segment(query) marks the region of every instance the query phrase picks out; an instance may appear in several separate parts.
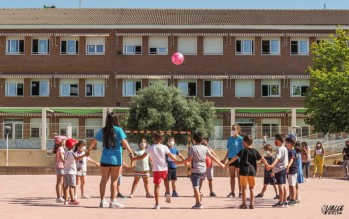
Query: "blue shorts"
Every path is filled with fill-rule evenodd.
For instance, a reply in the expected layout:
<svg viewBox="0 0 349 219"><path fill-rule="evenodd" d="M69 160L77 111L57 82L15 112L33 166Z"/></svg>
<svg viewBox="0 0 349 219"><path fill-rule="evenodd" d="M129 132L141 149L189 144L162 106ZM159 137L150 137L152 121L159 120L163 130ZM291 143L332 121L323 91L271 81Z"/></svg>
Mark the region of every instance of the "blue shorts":
<svg viewBox="0 0 349 219"><path fill-rule="evenodd" d="M275 184L278 185L286 184L286 169L284 169L274 174L275 178L275 182L276 180Z"/></svg>
<svg viewBox="0 0 349 219"><path fill-rule="evenodd" d="M194 188L197 187L199 187L200 183L200 179L206 174L204 173L191 173L190 179L191 179L192 184Z"/></svg>

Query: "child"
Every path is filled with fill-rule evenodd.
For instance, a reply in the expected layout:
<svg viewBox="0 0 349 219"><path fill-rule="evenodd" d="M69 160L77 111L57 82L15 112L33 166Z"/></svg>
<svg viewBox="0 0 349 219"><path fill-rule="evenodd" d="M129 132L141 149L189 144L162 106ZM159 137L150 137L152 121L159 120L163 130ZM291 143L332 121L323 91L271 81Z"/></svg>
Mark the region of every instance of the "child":
<svg viewBox="0 0 349 219"><path fill-rule="evenodd" d="M249 185L250 195L250 204L249 208L254 210L254 195L253 191L255 184L255 178L257 170L257 161L261 160L266 166L268 165L267 161L263 158L257 150L252 147L253 140L251 136L245 135L243 139L244 148L233 158L225 165L227 166L240 158L240 184L242 187L242 204L238 207L241 209L247 209L246 202L246 192L247 184Z"/></svg>
<svg viewBox="0 0 349 219"><path fill-rule="evenodd" d="M54 141L55 145L53 150L53 154L55 154L55 162L56 182L56 193L57 197L56 202L58 203L62 203L65 201L64 200L61 195L62 195L63 191L64 171L64 155L65 151L64 148L67 137L65 136L55 136Z"/></svg>
<svg viewBox="0 0 349 219"><path fill-rule="evenodd" d="M276 181L276 185L278 185L279 195L279 202L278 202L272 206L275 207L280 207L282 208L287 207L286 196L286 186L285 188L286 180L286 168L288 164L288 152L284 144L284 137L280 134L276 134L274 143L277 148L276 153L275 159L273 163L271 165L267 166L267 170L273 169L273 173Z"/></svg>
<svg viewBox="0 0 349 219"><path fill-rule="evenodd" d="M176 190L177 172L177 165L167 156L166 155L166 159L168 166L168 175L167 182L165 182L169 184L168 188L169 188L165 195L170 193L170 183L171 181L173 191L172 193L172 197L179 197L179 196ZM178 148L174 148L175 142L174 137L168 137L167 140L167 145L172 155L173 155L176 157L177 154L183 161L184 159L184 158L179 152L177 149Z"/></svg>
<svg viewBox="0 0 349 219"><path fill-rule="evenodd" d="M276 189L274 174L273 176L272 170L267 170L265 166L264 173L264 185L262 191L254 198L262 198L266 190L268 185L272 185L275 191L276 195L274 198L275 199L279 199L279 197L277 191L277 187ZM264 151L268 154L263 158L267 161L268 165L271 165L274 161L274 157L270 156L272 155L272 146L269 144L268 144L263 147Z"/></svg>
<svg viewBox="0 0 349 219"><path fill-rule="evenodd" d="M190 162L192 163L191 174L191 181L192 183L195 196L196 204L191 208L194 209L203 209L203 207L201 203L202 201L202 194L200 194L199 188L200 180L202 177L206 172L206 156L210 156L214 162L215 161L218 164L223 168L225 167L223 163L222 163L214 156L212 154L206 146L200 144L203 140L203 137L201 132L196 131L193 135L193 139L194 145L188 149L188 158L180 162L177 162L177 164L187 163Z"/></svg>
<svg viewBox="0 0 349 219"><path fill-rule="evenodd" d="M128 197L133 199L133 195L136 189L138 183L141 177L143 179L144 187L146 191L146 197L149 198L154 198L154 196L150 194L148 182L148 179L150 175L149 172L150 169L149 164L149 155L147 155L144 159L136 161L136 165L134 175L134 181L132 186L131 193ZM137 156L142 156L145 152L146 147L147 149L147 145L146 138L142 138L139 142L138 144L139 150L135 151L134 155ZM133 162L131 162L131 167L133 166Z"/></svg>
<svg viewBox="0 0 349 219"><path fill-rule="evenodd" d="M243 147L242 141L242 137L239 134L241 130L240 126L237 124L233 124L231 128L232 132L232 136L230 137L229 138L227 142L227 146L226 146L228 150L226 155L224 159L223 158L222 163L225 163L227 159L229 160L233 158ZM239 197L241 197L241 189L239 177L239 159L234 162L230 164L229 168L230 176L230 182L231 192L226 196L229 197L235 197L235 177L236 175L238 179Z"/></svg>
<svg viewBox="0 0 349 219"><path fill-rule="evenodd" d="M69 190L70 200L70 204L73 205L79 205L79 203L74 197L74 191L76 184L76 175L77 173L76 162L74 161L82 159L84 157L89 155L88 151L84 154L78 157L76 155L73 151L74 147L78 142L76 139L69 138L66 142L66 146L68 150L66 152L64 158L65 162L64 171L64 195L65 199L64 204L65 205L69 204L68 197L68 188Z"/></svg>
<svg viewBox="0 0 349 219"><path fill-rule="evenodd" d="M199 190L201 194L201 190L203 182L207 176L210 192L210 197L216 197L216 195L213 191L213 180L214 170L212 161L211 157L207 156L206 157L206 172L202 178L200 180L200 185ZM209 139L205 137L202 143L205 147L206 146L213 156L214 156L218 159L219 159L218 157L211 148L208 147L209 141Z"/></svg>
<svg viewBox="0 0 349 219"><path fill-rule="evenodd" d="M152 172L153 170L155 203L154 209L158 210L160 209L159 200L160 185L162 180L166 180L168 176L168 168L166 160L166 154L174 161L176 161L176 159L171 153L168 147L162 144L163 140L163 133L159 131L153 131L152 137L154 144L146 148L145 153L141 156L131 158L131 161L142 160L148 155L149 155L153 163ZM166 202L169 203L171 202L171 198L169 194L166 194ZM169 191L168 184L165 183L166 191Z"/></svg>
<svg viewBox="0 0 349 219"><path fill-rule="evenodd" d="M289 186L289 195L290 199L288 203L288 205L292 206L296 205L296 193L297 175L298 169L297 162L296 151L293 149L296 142L295 137L293 134L289 134L285 140L288 151L288 160L289 160L287 168L286 167L287 171L288 177L287 175Z"/></svg>
<svg viewBox="0 0 349 219"><path fill-rule="evenodd" d="M297 141L295 145L296 157L297 164L296 164L298 168L297 176L296 191L296 203L298 203L300 202L299 191L299 185L297 185L305 182L303 174L302 167L301 151L302 151L300 142Z"/></svg>
<svg viewBox="0 0 349 219"><path fill-rule="evenodd" d="M86 195L85 190L85 178L87 171L87 161L94 163L96 166L100 166L101 165L89 157L83 157L82 159L78 160L76 160L77 173L76 178L76 183L78 186L80 181L81 183L80 187L81 189L81 198L84 199L90 199L90 197ZM86 146L86 142L81 140L79 140L75 147L74 151L77 157L81 157L80 156L85 154ZM74 198L76 199L77 197L76 186L74 189Z"/></svg>

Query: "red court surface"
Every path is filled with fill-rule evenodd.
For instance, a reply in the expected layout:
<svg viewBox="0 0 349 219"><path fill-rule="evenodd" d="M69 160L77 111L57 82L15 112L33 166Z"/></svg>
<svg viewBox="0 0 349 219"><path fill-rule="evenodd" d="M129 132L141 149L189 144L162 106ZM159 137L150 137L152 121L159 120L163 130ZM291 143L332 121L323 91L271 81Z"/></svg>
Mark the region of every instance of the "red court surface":
<svg viewBox="0 0 349 219"><path fill-rule="evenodd" d="M272 187L269 187L263 199L256 199L255 209L237 209L241 202L241 198L225 198L229 191L229 178L214 178L214 190L219 197L213 198L207 197L208 193L208 187L206 181L203 188L204 196L203 202L204 210L198 210L190 209L194 203L193 193L191 185L188 178L179 178L177 185L177 191L181 197L177 198L172 198L172 204L166 203L163 195L160 200L161 209L157 210L151 209L154 205L154 199L145 198L143 183L139 184L134 198L118 199L125 205L124 209L99 208L99 176L87 176L87 184L86 186L87 194L93 198L80 200L80 206L69 207L55 202L55 175L0 175L0 219L7 218L13 219L18 218L111 218L149 218L153 219L160 218L164 219L177 218L209 218L213 219L222 218L283 218L349 218L349 181L342 179L331 179L327 178L319 179L311 179L307 182L301 185L300 190L301 203L296 206L290 206L287 208L279 208L275 209L270 206L276 202L272 198L274 194ZM324 215L321 211L322 205L344 205L344 209L341 215ZM122 194L128 194L134 177L123 177L122 186ZM255 190L255 196L259 193L262 187L262 178L257 178L257 184ZM161 195L165 194L163 185L161 191ZM106 192L109 196L109 185ZM152 183L150 188L153 189Z"/></svg>

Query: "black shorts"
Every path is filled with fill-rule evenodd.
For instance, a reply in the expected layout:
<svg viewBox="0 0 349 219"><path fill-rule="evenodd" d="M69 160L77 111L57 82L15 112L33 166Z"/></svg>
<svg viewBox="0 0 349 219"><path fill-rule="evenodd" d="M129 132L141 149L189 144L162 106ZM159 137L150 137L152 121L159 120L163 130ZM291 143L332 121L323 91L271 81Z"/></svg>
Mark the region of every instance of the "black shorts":
<svg viewBox="0 0 349 219"><path fill-rule="evenodd" d="M177 168L171 169L169 167L168 171L168 175L167 179L170 181L173 180L177 180Z"/></svg>
<svg viewBox="0 0 349 219"><path fill-rule="evenodd" d="M275 183L275 177L273 177L272 178L271 173L267 172L268 173L264 173L264 184L269 185L274 185Z"/></svg>
<svg viewBox="0 0 349 219"><path fill-rule="evenodd" d="M122 165L115 165L103 163L100 163L100 166L103 167L117 167Z"/></svg>
<svg viewBox="0 0 349 219"><path fill-rule="evenodd" d="M284 170L278 172L274 174L275 176L276 183L275 184L279 185L286 184L286 169L282 169Z"/></svg>
<svg viewBox="0 0 349 219"><path fill-rule="evenodd" d="M233 166L237 168L241 167L240 166L240 164L239 160L234 161L233 163L229 164L229 166ZM232 159L233 158L228 158L228 161Z"/></svg>

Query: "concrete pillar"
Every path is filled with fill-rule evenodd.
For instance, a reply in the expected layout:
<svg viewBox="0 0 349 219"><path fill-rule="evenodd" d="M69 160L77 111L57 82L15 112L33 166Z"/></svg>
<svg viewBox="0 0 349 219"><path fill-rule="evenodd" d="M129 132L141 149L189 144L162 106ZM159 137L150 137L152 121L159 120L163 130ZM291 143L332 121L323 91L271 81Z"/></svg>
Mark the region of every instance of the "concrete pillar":
<svg viewBox="0 0 349 219"><path fill-rule="evenodd" d="M46 130L47 126L46 121L47 112L47 108L42 108L42 112L41 129L41 148L42 150L46 150Z"/></svg>
<svg viewBox="0 0 349 219"><path fill-rule="evenodd" d="M70 138L72 138L72 127L70 123L68 126L67 124L67 136L68 140Z"/></svg>
<svg viewBox="0 0 349 219"><path fill-rule="evenodd" d="M231 108L231 114L230 118L231 116L231 121L230 126L234 124L235 124L235 108Z"/></svg>
<svg viewBox="0 0 349 219"><path fill-rule="evenodd" d="M296 110L297 109L293 108L291 110L291 127L295 127L296 125Z"/></svg>
<svg viewBox="0 0 349 219"><path fill-rule="evenodd" d="M102 111L102 126L105 127L105 123L107 114L108 108L103 108Z"/></svg>

